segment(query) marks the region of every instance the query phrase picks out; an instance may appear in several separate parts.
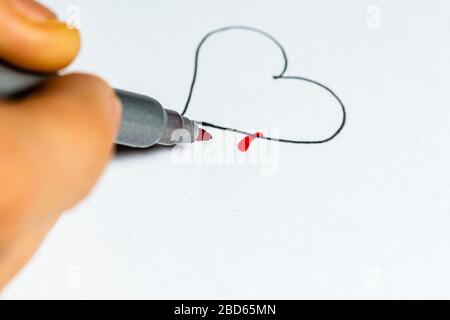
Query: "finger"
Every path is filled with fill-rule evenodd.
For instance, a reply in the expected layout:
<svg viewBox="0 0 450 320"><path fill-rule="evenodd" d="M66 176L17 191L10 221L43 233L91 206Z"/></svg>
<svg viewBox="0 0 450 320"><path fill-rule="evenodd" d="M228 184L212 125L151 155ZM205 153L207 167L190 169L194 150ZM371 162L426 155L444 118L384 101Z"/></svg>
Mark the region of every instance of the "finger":
<svg viewBox="0 0 450 320"><path fill-rule="evenodd" d="M78 52L80 45L80 39L78 31L69 27L64 23L57 21L55 15L45 7L32 0L0 0L0 48L0 58L10 63L26 69L37 71L46 72L56 71L66 66L74 59Z"/></svg>
<svg viewBox="0 0 450 320"><path fill-rule="evenodd" d="M28 16L32 19L37 20L42 20L55 19L57 18L56 14L49 9L40 4L34 0L10 0L14 6L16 10L23 14Z"/></svg>
<svg viewBox="0 0 450 320"><path fill-rule="evenodd" d="M85 196L90 190L110 158L120 119L120 103L110 87L101 80L92 76L73 74L48 81L40 89L27 99L15 102L0 102L0 151L0 177L2 184L2 194L0 194L0 214L5 222L0 228L0 247L21 231L48 217L42 216L49 212L59 212L73 205Z"/></svg>
<svg viewBox="0 0 450 320"><path fill-rule="evenodd" d="M20 238L11 245L8 250L0 254L0 291L4 288L7 283L24 267L34 254L46 236L48 232L53 226L57 219L55 215L53 218L47 221L38 227L34 228Z"/></svg>

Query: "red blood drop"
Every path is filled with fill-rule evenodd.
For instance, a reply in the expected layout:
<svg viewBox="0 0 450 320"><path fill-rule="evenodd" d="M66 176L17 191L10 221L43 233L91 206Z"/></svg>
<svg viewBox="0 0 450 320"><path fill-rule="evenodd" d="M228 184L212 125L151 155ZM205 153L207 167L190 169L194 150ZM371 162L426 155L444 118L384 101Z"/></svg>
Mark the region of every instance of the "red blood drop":
<svg viewBox="0 0 450 320"><path fill-rule="evenodd" d="M250 135L243 138L238 144L238 150L241 150L239 151L244 152L248 150L250 145L252 141L259 137L262 137L264 133L258 132L253 135Z"/></svg>

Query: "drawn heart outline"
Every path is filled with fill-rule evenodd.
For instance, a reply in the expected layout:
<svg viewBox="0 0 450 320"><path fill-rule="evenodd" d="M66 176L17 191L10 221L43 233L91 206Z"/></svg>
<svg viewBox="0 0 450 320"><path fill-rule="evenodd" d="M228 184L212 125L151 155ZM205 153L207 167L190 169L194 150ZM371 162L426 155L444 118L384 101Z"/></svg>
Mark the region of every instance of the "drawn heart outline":
<svg viewBox="0 0 450 320"><path fill-rule="evenodd" d="M194 71L187 99L183 110L181 114L185 115L188 110L195 86L197 78L199 62L200 52L203 46L208 39L214 35L232 30L242 30L256 33L265 37L272 41L280 50L283 56L284 64L282 71L277 75L272 76L274 80L293 80L304 81L318 86L331 94L339 104L342 111L342 118L341 123L337 130L331 135L328 138L319 140L297 140L281 138L275 138L268 136L259 135L255 138L287 143L300 144L320 144L328 142L332 140L341 133L346 124L347 116L345 105L335 92L329 87L315 80L300 76L294 76L286 75L288 64L288 58L285 49L277 39L263 30L248 26L238 25L232 25L213 30L207 33L201 40L197 46L195 54L194 67ZM197 121L200 125L214 128L222 130L226 130L252 136L254 133L247 132L243 130L226 127L203 121Z"/></svg>

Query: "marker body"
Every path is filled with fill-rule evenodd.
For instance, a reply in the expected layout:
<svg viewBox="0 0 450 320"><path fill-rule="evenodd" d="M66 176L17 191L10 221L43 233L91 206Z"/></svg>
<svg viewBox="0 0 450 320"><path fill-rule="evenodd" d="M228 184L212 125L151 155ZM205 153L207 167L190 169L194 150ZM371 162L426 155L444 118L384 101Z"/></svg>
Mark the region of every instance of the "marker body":
<svg viewBox="0 0 450 320"><path fill-rule="evenodd" d="M120 90L116 90L117 95L121 101L123 106L121 127L116 141L119 144L133 147L144 148L149 147L157 143L160 139L167 124L167 114L159 102L151 98L133 93Z"/></svg>
<svg viewBox="0 0 450 320"><path fill-rule="evenodd" d="M142 95L117 89L115 91L122 103L123 108L122 115L122 121L116 142L117 144L139 148L145 148L150 147L156 144L169 145L174 145L180 143L193 143L198 135L199 130L196 124L187 118L172 110L164 109L159 102L152 98ZM18 69L5 63L0 62L0 97L9 97L33 88L43 81L54 75L38 74Z"/></svg>
<svg viewBox="0 0 450 320"><path fill-rule="evenodd" d="M0 97L7 97L23 91L33 87L46 79L52 75L27 72L16 68L9 65L0 61Z"/></svg>
<svg viewBox="0 0 450 320"><path fill-rule="evenodd" d="M116 93L123 105L123 109L122 122L116 142L119 144L139 148L146 148L155 144L168 145L174 145L180 143L193 143L198 135L199 129L195 123L175 111L163 108L159 102L152 98L139 94L118 89L115 89Z"/></svg>

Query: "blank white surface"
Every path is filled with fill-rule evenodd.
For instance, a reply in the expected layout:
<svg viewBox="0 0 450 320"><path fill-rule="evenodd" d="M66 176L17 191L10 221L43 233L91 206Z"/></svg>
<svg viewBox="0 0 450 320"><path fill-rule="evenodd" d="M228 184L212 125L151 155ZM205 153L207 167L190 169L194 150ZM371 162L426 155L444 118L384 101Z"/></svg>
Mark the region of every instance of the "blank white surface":
<svg viewBox="0 0 450 320"><path fill-rule="evenodd" d="M95 72L110 81L114 86L149 94L165 105L180 111L184 103L192 73L195 46L206 32L225 25L244 24L267 30L284 45L289 57L288 74L307 76L330 85L346 103L349 122L340 136L331 143L315 146L279 145L277 173L265 176L258 166L233 164L175 164L171 149L159 148L142 152L122 153L115 158L90 197L62 217L31 262L3 292L3 298L236 298L450 298L450 146L450 64L450 44L448 40L450 5L447 1L201 1L100 1L78 0L74 3L81 9L81 26L84 40L82 53L71 69ZM278 85L270 77L281 70L279 51L261 37L236 32L212 39L204 49L199 72L199 80L188 116L237 127L278 129L283 136L314 137L324 134L339 121L339 109L328 95L304 84ZM213 157L222 151L223 132L212 130L215 140L206 146L195 146ZM372 4L381 10L380 30L369 29L367 8ZM47 0L62 16L73 1ZM231 156L241 157L232 143L225 151Z"/></svg>

